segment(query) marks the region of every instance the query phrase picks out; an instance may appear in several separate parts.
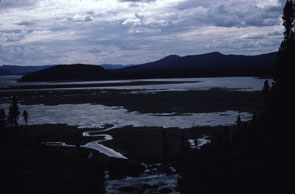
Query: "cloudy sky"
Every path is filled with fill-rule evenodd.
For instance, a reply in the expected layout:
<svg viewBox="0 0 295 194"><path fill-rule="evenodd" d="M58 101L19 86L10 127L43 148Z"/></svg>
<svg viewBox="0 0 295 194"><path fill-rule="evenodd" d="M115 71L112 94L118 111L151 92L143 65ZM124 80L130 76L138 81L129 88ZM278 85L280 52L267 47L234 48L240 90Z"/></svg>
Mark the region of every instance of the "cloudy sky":
<svg viewBox="0 0 295 194"><path fill-rule="evenodd" d="M94 64L138 64L159 59L167 55L174 54L182 56L217 51L227 54L242 54L251 55L277 51L281 41L283 32L281 17L283 6L286 0L0 0L0 64L31 65L83 63Z"/></svg>

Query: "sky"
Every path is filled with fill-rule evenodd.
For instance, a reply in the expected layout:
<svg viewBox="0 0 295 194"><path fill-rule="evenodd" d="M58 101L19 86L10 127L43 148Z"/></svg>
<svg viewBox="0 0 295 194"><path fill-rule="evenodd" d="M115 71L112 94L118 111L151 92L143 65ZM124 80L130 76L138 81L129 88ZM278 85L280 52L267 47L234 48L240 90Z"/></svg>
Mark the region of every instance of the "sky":
<svg viewBox="0 0 295 194"><path fill-rule="evenodd" d="M181 56L199 54L217 51L226 54L234 54L253 55L277 51L283 37L283 31L281 18L285 0L65 0L0 0L0 64L19 65L37 65L83 63L92 64L140 64L160 59L168 55L176 54Z"/></svg>

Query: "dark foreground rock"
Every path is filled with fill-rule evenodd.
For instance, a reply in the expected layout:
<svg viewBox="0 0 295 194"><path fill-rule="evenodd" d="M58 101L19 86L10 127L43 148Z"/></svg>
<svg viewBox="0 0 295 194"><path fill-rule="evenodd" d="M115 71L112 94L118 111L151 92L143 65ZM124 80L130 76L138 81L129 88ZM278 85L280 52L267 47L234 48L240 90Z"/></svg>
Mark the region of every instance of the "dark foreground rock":
<svg viewBox="0 0 295 194"><path fill-rule="evenodd" d="M140 163L132 160L116 159L110 159L108 169L109 167L110 177L111 179L118 178L122 178L127 176L136 177L143 173L145 169L145 167Z"/></svg>

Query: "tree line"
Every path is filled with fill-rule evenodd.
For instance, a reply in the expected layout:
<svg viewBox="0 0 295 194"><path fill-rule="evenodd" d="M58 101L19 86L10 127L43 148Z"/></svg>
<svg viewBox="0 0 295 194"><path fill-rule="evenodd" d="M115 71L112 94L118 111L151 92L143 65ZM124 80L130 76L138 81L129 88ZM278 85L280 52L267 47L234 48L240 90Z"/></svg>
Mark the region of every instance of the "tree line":
<svg viewBox="0 0 295 194"><path fill-rule="evenodd" d="M16 96L13 96L13 98L8 110L8 111L7 115L5 111L2 107L0 110L0 127L3 128L8 127L12 127L17 128L19 124L18 121L20 116L22 116L24 120L26 125L28 124L28 120L29 116L28 112L25 109L22 113L20 112Z"/></svg>
<svg viewBox="0 0 295 194"><path fill-rule="evenodd" d="M266 81L264 85L263 94L265 105L265 112L271 116L281 128L280 131L286 134L289 138L294 137L295 133L291 128L292 124L292 114L289 114L293 111L294 103L294 98L295 98L293 90L294 90L294 71L295 41L295 2L292 0L287 0L284 8L282 17L284 29L284 38L280 46L276 63L276 69L275 73L273 77L274 81L270 87L269 82Z"/></svg>

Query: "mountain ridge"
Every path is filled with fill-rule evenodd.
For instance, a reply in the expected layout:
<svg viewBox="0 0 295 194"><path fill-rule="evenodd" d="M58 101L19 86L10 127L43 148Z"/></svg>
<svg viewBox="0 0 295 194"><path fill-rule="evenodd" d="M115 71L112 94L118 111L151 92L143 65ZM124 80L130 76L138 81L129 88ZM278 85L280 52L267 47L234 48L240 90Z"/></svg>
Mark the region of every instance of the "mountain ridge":
<svg viewBox="0 0 295 194"><path fill-rule="evenodd" d="M78 64L70 65L58 65L61 66L69 66L68 69L70 72L75 73L74 77L69 76L69 74L64 71L66 77L79 80L99 80L106 79L104 80L117 79L138 79L161 78L194 77L205 77L238 76L270 76L274 72L276 57L277 59L277 52L263 54L250 56L244 55L225 55L219 52L213 52L197 55L190 55L186 56L170 55L158 60L152 62L115 69L109 69L107 70L102 67L97 65L90 65L79 64L81 69L85 68L84 75L78 76L79 72L75 72L75 68L70 68ZM40 78L43 76L36 76L40 71L23 76L22 81L42 81L36 77ZM96 77L91 71L90 78L86 73L90 66L95 66L101 68ZM44 76L52 76L46 80L55 81L65 80L60 74L58 79L54 74L44 74ZM92 67L94 71L99 70ZM84 71L80 70L80 74Z"/></svg>
<svg viewBox="0 0 295 194"><path fill-rule="evenodd" d="M225 55L218 52L214 52L197 55L190 55L181 57L176 55L171 55L156 61L134 66L128 67L123 68L116 71L118 77L121 73L124 77L133 78L150 78L173 77L196 77L215 76L251 76L270 75L274 70L274 66L277 55L277 52L268 53L264 54L251 56L243 55Z"/></svg>

